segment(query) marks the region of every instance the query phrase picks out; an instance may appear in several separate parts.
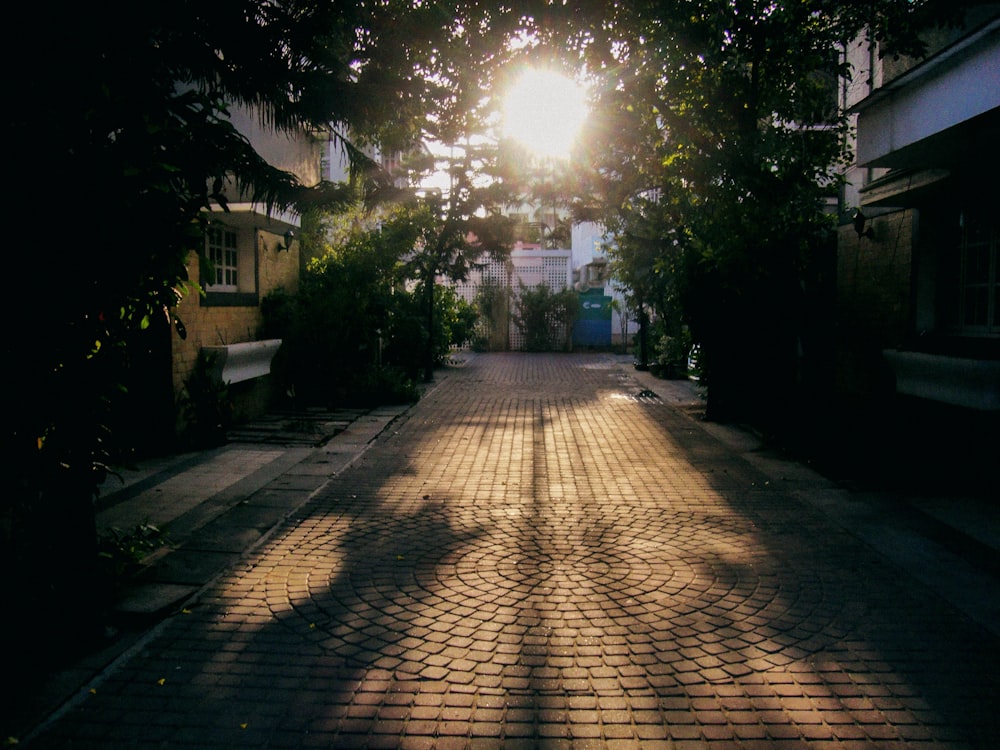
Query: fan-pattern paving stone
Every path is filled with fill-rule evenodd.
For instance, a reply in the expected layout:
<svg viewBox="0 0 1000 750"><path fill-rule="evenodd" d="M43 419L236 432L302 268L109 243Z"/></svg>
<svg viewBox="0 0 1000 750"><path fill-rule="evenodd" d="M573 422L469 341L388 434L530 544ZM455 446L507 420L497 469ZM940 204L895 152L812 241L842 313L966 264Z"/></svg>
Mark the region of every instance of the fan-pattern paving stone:
<svg viewBox="0 0 1000 750"><path fill-rule="evenodd" d="M109 677L99 692L43 738L43 746L97 747L186 742L192 746L414 748L795 747L814 742L833 747L987 747L997 737L998 643L849 535L769 483L681 412L642 392L626 370L602 356L489 355L453 373L353 467L333 478L265 547L218 582L191 613L177 617L146 649Z"/></svg>

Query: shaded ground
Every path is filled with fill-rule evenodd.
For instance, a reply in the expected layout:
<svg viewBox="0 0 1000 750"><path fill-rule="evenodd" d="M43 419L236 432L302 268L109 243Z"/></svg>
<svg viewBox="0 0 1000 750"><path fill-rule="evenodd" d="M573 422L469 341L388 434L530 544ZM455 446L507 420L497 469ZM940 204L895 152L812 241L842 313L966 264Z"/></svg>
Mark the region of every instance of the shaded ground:
<svg viewBox="0 0 1000 750"><path fill-rule="evenodd" d="M990 747L999 731L995 696L1000 694L1000 640L899 561L914 537L903 536L897 551L867 536L867 530L895 530L893 510L856 502L835 485L785 463L777 473L763 471L776 460L693 418L615 359L601 355L481 355L454 371L352 464L329 476L266 542L224 575L111 669L30 743L36 748L191 745L198 747L702 747L779 746L781 742L865 747L878 742L937 748Z"/></svg>

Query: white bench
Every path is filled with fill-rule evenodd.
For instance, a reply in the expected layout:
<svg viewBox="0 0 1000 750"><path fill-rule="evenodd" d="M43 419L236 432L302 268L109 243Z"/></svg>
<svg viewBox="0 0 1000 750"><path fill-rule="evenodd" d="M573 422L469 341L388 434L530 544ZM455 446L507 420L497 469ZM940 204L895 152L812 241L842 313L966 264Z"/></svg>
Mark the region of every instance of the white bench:
<svg viewBox="0 0 1000 750"><path fill-rule="evenodd" d="M1000 411L1000 360L975 360L922 353L892 350L885 350L883 353L895 375L897 392L903 394L985 411Z"/></svg>
<svg viewBox="0 0 1000 750"><path fill-rule="evenodd" d="M268 340L247 342L228 345L202 347L202 352L209 356L214 375L218 382L228 384L246 381L270 374L272 361L282 343L282 339L270 339Z"/></svg>

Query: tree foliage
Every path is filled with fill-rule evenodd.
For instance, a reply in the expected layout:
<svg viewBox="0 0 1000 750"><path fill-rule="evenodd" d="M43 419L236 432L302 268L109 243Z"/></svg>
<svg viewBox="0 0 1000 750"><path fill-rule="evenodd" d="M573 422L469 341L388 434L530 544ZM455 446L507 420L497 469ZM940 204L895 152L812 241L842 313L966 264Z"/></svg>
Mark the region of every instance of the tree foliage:
<svg viewBox="0 0 1000 750"><path fill-rule="evenodd" d="M696 342L702 344L710 417L780 422L801 407L802 374L808 360L823 355L810 314L810 300L821 297L834 217L823 209L836 195L841 167L850 155L845 151L846 118L837 108L837 81L845 66L839 50L865 28L901 53L919 52L919 25L943 17L940 2L913 3L905 0L777 2L753 0L697 0L665 6L659 3L610 4L601 8L601 23L577 24L566 39L550 25L550 41L574 49L594 76L598 115L591 124L583 157L591 167L589 178L579 186L584 216L591 206L617 237L612 253L617 276L669 326L689 325Z"/></svg>
<svg viewBox="0 0 1000 750"><path fill-rule="evenodd" d="M436 329L434 299L439 278L455 282L464 281L475 264L483 257L501 258L506 256L514 242L514 222L502 213L501 208L513 199L502 181L483 178L495 173L498 154L495 144L472 144L470 137L474 131L468 130L462 142L453 147L454 156L441 159L451 180L448 193L414 191L410 199L399 203L401 213L399 219L415 234L411 249L403 259L406 277L418 283L426 320L424 380L431 380L437 356L430 333Z"/></svg>
<svg viewBox="0 0 1000 750"><path fill-rule="evenodd" d="M351 226L330 234L332 240L325 245L304 271L297 294L278 291L264 299L265 335L283 339L278 370L283 389L299 404L338 406L394 401L414 395L413 383L422 378L429 342L434 367L443 363L453 347L463 345L470 337L475 321L474 310L449 287L432 284L433 314L428 316L425 307L425 285L412 276L414 250L426 235L420 220L431 221L427 216L401 205L373 214L357 213Z"/></svg>
<svg viewBox="0 0 1000 750"><path fill-rule="evenodd" d="M12 150L7 177L21 196L15 250L8 254L8 274L29 295L6 295L3 301L5 382L3 454L9 482L0 510L4 570L31 571L19 580L4 579L6 601L39 601L39 622L55 624L62 619L54 610L65 607L78 614L77 636L88 637L93 619L87 592L87 563L95 554L93 498L112 461L128 450L111 426L128 401L122 385L143 331L184 327L173 315L179 294L198 292L196 282L186 277L187 254L202 249L201 214L208 206L238 199L301 209L343 201L370 182L359 178L352 186L307 186L267 163L230 121L230 109L239 106L257 112L261 126L280 132L301 128L329 130L358 166L366 166L359 147L369 143L403 145L432 130L444 134L478 93L486 68L472 63L494 43L477 32L490 22L514 25L490 11L458 4L288 2L180 0L165 2L65 6L54 14L41 5L21 4L7 13L11 29L44 31L45 49L26 63L19 45L7 45L7 69L14 71L7 94L15 104L5 119ZM48 635L34 623L22 635L44 639Z"/></svg>
<svg viewBox="0 0 1000 750"><path fill-rule="evenodd" d="M23 2L7 10L10 29L42 32L46 48L26 62L19 45L7 45L8 93L9 179L21 198L6 269L25 294L4 297L4 458L10 482L0 510L4 568L34 571L28 587L3 592L6 601L26 600L27 589L82 612L86 605L83 565L65 565L65 559L87 560L94 550L92 497L119 445L110 429L135 341L143 330L182 326L173 313L177 296L197 287L186 276L186 254L202 247L200 215L211 204L244 197L270 206L307 208L355 198L354 189L324 185L311 188L269 165L231 124L228 109L240 105L258 113L261 125L281 132L301 127L329 130L359 166L364 144L408 145L422 135L448 144L473 143L467 136L488 124L497 100L490 93L508 62L549 57L584 65L597 82L596 104L608 116L595 118L588 138L591 179L575 186L591 214L600 215L622 235L621 269L637 258L636 284L647 266L658 281L650 295L681 299L694 336L704 343L711 380L726 404L745 403L734 376L752 354L743 344L757 342L783 366L802 338L801 289L811 283L812 260L827 228L817 204L832 183L842 123L829 120L824 97L840 62L829 52L867 24L900 53L917 51L921 15L945 16L963 3L876 0L615 2L561 3L533 0L500 5L392 0L349 4L310 0L176 0L51 8ZM479 169L468 146L446 207L426 205L413 216L421 232L410 275L425 282L428 322L433 322L433 281L442 272L460 278L474 251L502 240L504 227L488 213L471 173ZM350 188L376 185L360 178Z"/></svg>

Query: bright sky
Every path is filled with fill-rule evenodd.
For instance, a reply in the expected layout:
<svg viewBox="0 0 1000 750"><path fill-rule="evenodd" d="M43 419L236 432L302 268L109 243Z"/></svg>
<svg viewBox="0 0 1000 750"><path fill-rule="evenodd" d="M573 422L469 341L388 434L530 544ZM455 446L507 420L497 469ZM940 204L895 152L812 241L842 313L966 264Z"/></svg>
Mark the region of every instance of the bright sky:
<svg viewBox="0 0 1000 750"><path fill-rule="evenodd" d="M538 69L528 69L516 80L504 99L503 114L503 135L518 141L539 157L559 159L568 157L578 134L589 113L587 107L585 89L571 79L553 71Z"/></svg>
<svg viewBox="0 0 1000 750"><path fill-rule="evenodd" d="M581 128L590 113L586 101L587 92L584 87L567 77L549 70L539 69L527 69L518 77L503 99L501 126L503 136L517 141L539 158L564 159L568 157ZM422 181L422 187L448 192L450 180L446 172L436 172ZM442 157L448 157L449 147L431 142L428 146L432 152Z"/></svg>

